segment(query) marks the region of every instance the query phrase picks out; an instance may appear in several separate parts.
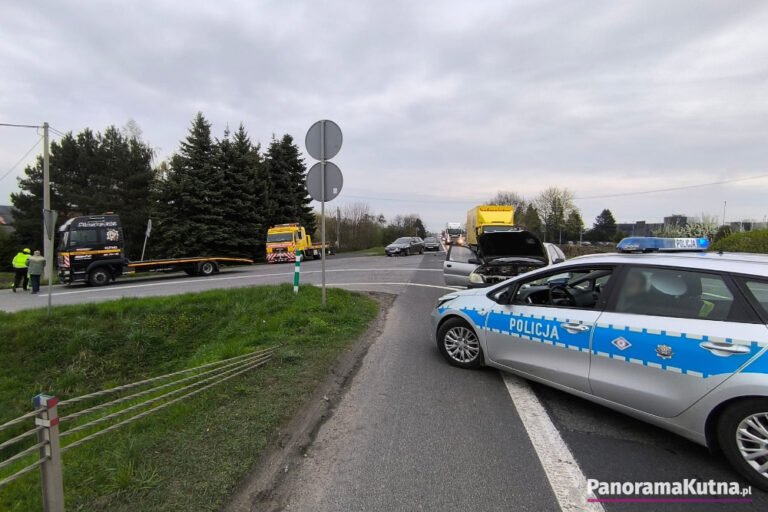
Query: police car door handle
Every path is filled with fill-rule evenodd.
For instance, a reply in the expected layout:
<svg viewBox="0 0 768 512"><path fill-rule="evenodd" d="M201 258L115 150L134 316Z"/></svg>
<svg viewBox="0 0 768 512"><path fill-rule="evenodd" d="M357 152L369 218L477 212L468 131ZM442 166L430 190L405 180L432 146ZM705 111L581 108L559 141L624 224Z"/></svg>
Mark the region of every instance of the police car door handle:
<svg viewBox="0 0 768 512"><path fill-rule="evenodd" d="M587 325L578 323L567 322L561 324L561 327L570 333L575 334L581 332L585 332L591 329L591 327Z"/></svg>
<svg viewBox="0 0 768 512"><path fill-rule="evenodd" d="M747 354L751 352L750 347L745 345L738 345L730 343L720 342L709 342L700 343L700 347L710 351L715 355L725 357L735 354Z"/></svg>

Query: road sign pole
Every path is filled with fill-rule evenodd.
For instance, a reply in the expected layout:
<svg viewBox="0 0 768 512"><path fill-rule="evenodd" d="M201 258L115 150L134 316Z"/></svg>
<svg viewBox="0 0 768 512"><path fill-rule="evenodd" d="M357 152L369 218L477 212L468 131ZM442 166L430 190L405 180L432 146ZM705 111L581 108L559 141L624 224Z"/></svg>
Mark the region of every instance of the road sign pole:
<svg viewBox="0 0 768 512"><path fill-rule="evenodd" d="M326 242L325 203L326 196L325 191L325 169L326 165L325 154L325 122L323 119L320 126L320 136L321 142L320 146L321 154L321 226L321 247L322 263L321 267L322 281L322 288L321 292L322 298L322 307L326 308L326 251L325 246Z"/></svg>
<svg viewBox="0 0 768 512"><path fill-rule="evenodd" d="M322 307L326 308L326 265L327 245L325 203L337 197L343 186L343 177L339 168L333 162L327 161L336 155L341 147L343 138L341 130L335 122L327 120L320 120L313 124L308 131L305 140L307 151L311 157L319 161L311 167L307 173L305 181L307 191L311 198L321 203L321 252Z"/></svg>

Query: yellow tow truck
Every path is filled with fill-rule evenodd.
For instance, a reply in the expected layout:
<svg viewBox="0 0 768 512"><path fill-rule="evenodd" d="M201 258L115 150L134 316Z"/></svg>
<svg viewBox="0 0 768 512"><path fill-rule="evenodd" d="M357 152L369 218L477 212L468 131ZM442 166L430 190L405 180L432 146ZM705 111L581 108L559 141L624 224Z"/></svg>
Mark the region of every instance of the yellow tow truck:
<svg viewBox="0 0 768 512"><path fill-rule="evenodd" d="M324 247L321 243L313 243L310 236L299 223L289 223L285 224L279 224L269 228L267 236L266 253L266 263L296 262L296 250L302 250L302 259L312 258L317 259L321 258L323 248L328 255L334 253L331 245L326 243Z"/></svg>

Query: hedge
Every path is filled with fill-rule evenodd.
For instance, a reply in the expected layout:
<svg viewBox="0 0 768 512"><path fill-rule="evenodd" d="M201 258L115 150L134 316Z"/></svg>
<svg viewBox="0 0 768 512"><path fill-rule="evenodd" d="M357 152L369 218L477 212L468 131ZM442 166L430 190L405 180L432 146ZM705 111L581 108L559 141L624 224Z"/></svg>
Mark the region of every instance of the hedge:
<svg viewBox="0 0 768 512"><path fill-rule="evenodd" d="M715 251L736 252L763 253L768 253L768 229L763 229L740 233L735 233L715 242L710 249Z"/></svg>

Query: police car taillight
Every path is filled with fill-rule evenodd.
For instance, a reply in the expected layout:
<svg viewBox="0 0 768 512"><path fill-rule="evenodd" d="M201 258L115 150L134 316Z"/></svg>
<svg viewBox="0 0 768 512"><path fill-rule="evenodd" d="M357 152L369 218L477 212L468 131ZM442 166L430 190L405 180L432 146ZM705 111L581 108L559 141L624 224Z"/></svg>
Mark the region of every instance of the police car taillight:
<svg viewBox="0 0 768 512"><path fill-rule="evenodd" d="M705 238L669 238L647 237L629 237L621 240L617 247L619 252L628 253L634 252L638 253L653 252L701 252L706 251L709 247L709 241Z"/></svg>

